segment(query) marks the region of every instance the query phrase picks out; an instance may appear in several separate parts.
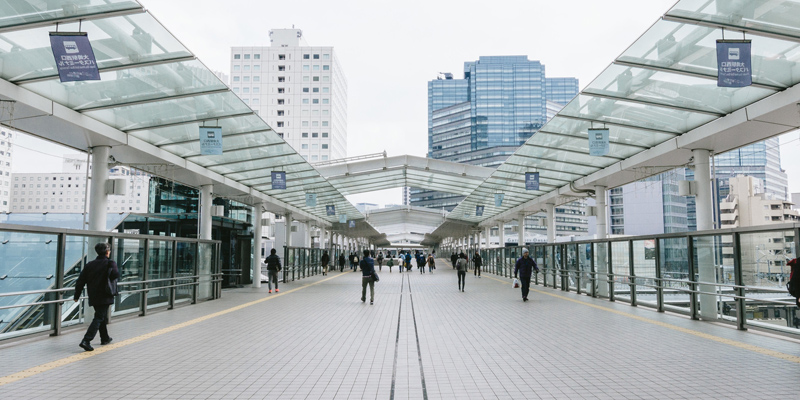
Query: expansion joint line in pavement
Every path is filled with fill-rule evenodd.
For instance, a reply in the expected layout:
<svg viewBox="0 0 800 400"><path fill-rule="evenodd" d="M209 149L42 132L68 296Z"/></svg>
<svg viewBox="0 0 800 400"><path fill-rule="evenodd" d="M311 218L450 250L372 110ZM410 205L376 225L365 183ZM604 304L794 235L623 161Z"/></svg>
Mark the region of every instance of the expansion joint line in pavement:
<svg viewBox="0 0 800 400"><path fill-rule="evenodd" d="M761 347L729 339L706 333L686 328L617 310L590 303L560 295L536 289L531 289L532 291L556 298L604 311L654 325L680 332L734 347L791 362L800 364L800 357ZM506 285L507 282L501 280L493 277L487 276L491 279Z"/></svg>
<svg viewBox="0 0 800 400"><path fill-rule="evenodd" d="M395 394L396 380L397 366L399 346L400 330L401 324L403 289L404 285L404 280L405 276L401 274L401 283L400 302L398 314L398 319L396 340L393 366L392 379L391 389L390 400L394 400Z"/></svg>
<svg viewBox="0 0 800 400"><path fill-rule="evenodd" d="M411 281L409 278L409 296L412 310L412 314L414 325L416 342L418 354L418 358L420 369L421 384L422 388L423 395L423 399L426 400L428 399L425 379L421 354L421 350L418 331L414 306L413 298L413 294L411 288Z"/></svg>
<svg viewBox="0 0 800 400"><path fill-rule="evenodd" d="M324 279L264 298L246 303L224 310L193 319L185 322L174 325L129 339L97 348L91 352L84 352L58 360L47 363L5 376L0 377L0 386L15 382L50 370L92 357L123 347L184 328L205 321L249 307L270 300L301 290L344 275L345 273L340 274Z"/></svg>

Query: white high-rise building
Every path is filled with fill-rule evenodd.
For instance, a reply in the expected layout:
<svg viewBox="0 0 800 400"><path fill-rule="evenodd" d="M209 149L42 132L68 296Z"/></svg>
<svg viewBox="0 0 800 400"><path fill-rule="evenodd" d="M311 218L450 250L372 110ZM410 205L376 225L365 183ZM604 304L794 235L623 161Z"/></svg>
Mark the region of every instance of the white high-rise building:
<svg viewBox="0 0 800 400"><path fill-rule="evenodd" d="M10 207L11 199L10 200L11 186L12 154L11 150L14 132L4 127L0 131L0 212L6 212L10 211Z"/></svg>
<svg viewBox="0 0 800 400"><path fill-rule="evenodd" d="M66 155L62 165L62 173L14 173L9 206L12 213L83 213L86 205L88 192L86 177L86 155ZM149 189L150 177L142 172L121 166L114 166L109 171L109 179L124 179L126 183L126 195L108 195L107 212L130 213L148 213Z"/></svg>
<svg viewBox="0 0 800 400"><path fill-rule="evenodd" d="M230 87L301 155L311 162L345 158L347 146L347 82L332 46L310 46L304 41L302 29L275 29L270 31L271 47L231 47L231 74Z"/></svg>

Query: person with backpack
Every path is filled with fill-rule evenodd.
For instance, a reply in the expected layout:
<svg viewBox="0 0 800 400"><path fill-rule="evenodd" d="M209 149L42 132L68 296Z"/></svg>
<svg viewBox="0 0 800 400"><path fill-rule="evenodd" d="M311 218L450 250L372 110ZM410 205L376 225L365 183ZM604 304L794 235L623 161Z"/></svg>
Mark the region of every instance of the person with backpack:
<svg viewBox="0 0 800 400"><path fill-rule="evenodd" d="M357 269L359 265L359 257L354 252L353 257L353 261L352 268L353 272L357 272Z"/></svg>
<svg viewBox="0 0 800 400"><path fill-rule="evenodd" d="M464 292L465 279L467 270L467 260L465 256L458 258L456 262L456 266L458 277L459 290Z"/></svg>
<svg viewBox="0 0 800 400"><path fill-rule="evenodd" d="M482 263L482 259L478 251L477 250L472 258L474 269L474 275L477 279L481 277L481 271L480 271Z"/></svg>
<svg viewBox="0 0 800 400"><path fill-rule="evenodd" d="M528 297L530 285L531 276L534 269L538 274L539 270L537 264L530 256L527 248L523 248L522 253L523 255L516 261L514 273L515 279L519 275L520 284L521 288L523 301L528 301Z"/></svg>
<svg viewBox="0 0 800 400"><path fill-rule="evenodd" d="M340 253L338 261L340 269L340 272L343 272L346 262L346 260L343 252L341 253Z"/></svg>
<svg viewBox="0 0 800 400"><path fill-rule="evenodd" d="M392 268L394 264L393 258L392 258L390 254L389 257L387 261L387 265L390 271L390 273L392 272Z"/></svg>
<svg viewBox="0 0 800 400"><path fill-rule="evenodd" d="M374 305L374 287L375 281L374 260L370 256L369 250L364 250L364 258L360 261L360 266L362 273L362 292L361 301L365 303L366 297L366 291L368 285L370 289L370 305Z"/></svg>
<svg viewBox="0 0 800 400"><path fill-rule="evenodd" d="M405 259L407 271L411 271L412 267L412 262L411 264L412 257L410 251L407 251L405 255Z"/></svg>
<svg viewBox="0 0 800 400"><path fill-rule="evenodd" d="M279 292L278 285L278 273L282 268L281 262L279 257L276 253L276 249L272 248L269 256L263 261L267 264L268 278L268 283L269 293L272 293L272 284L274 281L275 287L275 293Z"/></svg>
<svg viewBox="0 0 800 400"><path fill-rule="evenodd" d="M102 345L110 344L113 339L108 335L107 326L109 321L108 314L110 305L114 304L114 299L116 288L116 281L120 276L118 266L110 257L111 248L109 244L104 241L95 245L96 259L86 264L76 281L73 301L78 302L85 285L86 287L90 306L94 308L94 316L79 346L86 351L94 351L91 342L99 330Z"/></svg>
<svg viewBox="0 0 800 400"><path fill-rule="evenodd" d="M355 269L354 264L354 257L355 257L353 252L350 252L349 257L348 255L348 260L352 271L353 270Z"/></svg>
<svg viewBox="0 0 800 400"><path fill-rule="evenodd" d="M429 273L431 273L432 275L434 268L435 270L435 260L433 254L429 254L427 258L427 264L429 269Z"/></svg>
<svg viewBox="0 0 800 400"><path fill-rule="evenodd" d="M415 252L415 260L419 269L421 274L425 274L425 263L422 256L418 251L416 254Z"/></svg>
<svg viewBox="0 0 800 400"><path fill-rule="evenodd" d="M330 261L330 257L328 254L327 250L324 250L320 261L321 261L323 276L327 275L328 269L328 265Z"/></svg>

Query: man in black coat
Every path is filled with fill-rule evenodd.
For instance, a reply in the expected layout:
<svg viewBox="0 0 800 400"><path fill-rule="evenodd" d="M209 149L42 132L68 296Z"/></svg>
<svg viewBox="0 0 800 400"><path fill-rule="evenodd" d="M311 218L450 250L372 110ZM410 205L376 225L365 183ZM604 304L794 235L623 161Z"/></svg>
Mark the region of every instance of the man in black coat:
<svg viewBox="0 0 800 400"><path fill-rule="evenodd" d="M328 254L327 250L323 250L323 256L322 254L321 259L322 269L323 275L327 275L328 269L328 265L330 261L330 257Z"/></svg>
<svg viewBox="0 0 800 400"><path fill-rule="evenodd" d="M272 285L274 282L276 293L279 292L278 285L278 273L282 268L280 257L276 253L276 249L272 248L269 256L263 261L267 264L268 276L268 283L269 293L272 293Z"/></svg>
<svg viewBox="0 0 800 400"><path fill-rule="evenodd" d="M117 280L120 276L118 266L114 261L109 259L111 249L109 243L103 242L96 245L95 250L98 255L96 259L86 264L76 283L74 298L75 302L79 301L81 294L86 286L90 306L94 307L94 317L87 330L84 337L79 346L88 352L94 350L90 343L99 330L101 339L101 345L109 344L112 340L107 331L109 305L114 304L114 295L109 288L109 281Z"/></svg>
<svg viewBox="0 0 800 400"><path fill-rule="evenodd" d="M528 297L532 272L535 270L538 274L539 270L534 259L530 257L529 252L527 248L523 248L522 251L523 256L516 261L514 273L515 278L519 275L520 282L523 301L528 301Z"/></svg>

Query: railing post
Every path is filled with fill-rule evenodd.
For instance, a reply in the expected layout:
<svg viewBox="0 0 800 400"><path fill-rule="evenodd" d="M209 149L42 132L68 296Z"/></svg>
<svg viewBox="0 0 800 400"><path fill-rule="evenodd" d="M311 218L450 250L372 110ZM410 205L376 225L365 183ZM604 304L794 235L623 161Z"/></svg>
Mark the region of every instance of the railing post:
<svg viewBox="0 0 800 400"><path fill-rule="evenodd" d="M175 300L177 287L177 278L176 280L177 272L176 274L177 266L177 257L178 243L175 239L172 243L172 264L170 286L168 305L168 309L173 309L175 304Z"/></svg>
<svg viewBox="0 0 800 400"><path fill-rule="evenodd" d="M284 250L283 265L284 266L283 270L283 284L287 283L287 278L289 266L288 263L289 258L288 257L289 253L289 249L288 246L284 246Z"/></svg>
<svg viewBox="0 0 800 400"><path fill-rule="evenodd" d="M55 273L55 289L58 290L63 289L64 284L65 266L66 234L59 232L57 242L57 255ZM61 325L63 302L52 303L51 311L52 310L51 318L52 332L50 336L57 336L61 334L62 323ZM59 291L52 294L51 299L58 301L63 299L63 292Z"/></svg>
<svg viewBox="0 0 800 400"><path fill-rule="evenodd" d="M735 284L737 287L735 291L738 297L736 300L737 308L737 329L742 330L747 330L746 321L746 306L744 285L741 258L741 252L740 233L733 233L733 249ZM795 227L795 240L798 240L798 229ZM789 319L789 315L787 312L787 322Z"/></svg>
<svg viewBox="0 0 800 400"><path fill-rule="evenodd" d="M196 304L197 302L200 281L199 274L199 255L200 243L196 242L194 247L193 268L193 276L192 295L191 304ZM214 293L214 282L213 268L211 268L210 285L211 285L212 293Z"/></svg>
<svg viewBox="0 0 800 400"><path fill-rule="evenodd" d="M222 289L222 285L221 278L222 280L221 269L221 242L215 244L216 253L216 257L214 259L213 269L219 277L219 282L217 282L217 288L216 299L221 298Z"/></svg>
<svg viewBox="0 0 800 400"><path fill-rule="evenodd" d="M576 287L576 291L578 295L582 293L581 280L581 274L580 251L581 245L575 244L575 260L576 264L575 267Z"/></svg>
<svg viewBox="0 0 800 400"><path fill-rule="evenodd" d="M698 304L697 287L695 275L696 273L694 259L694 245L693 238L690 234L687 238L688 262L688 267L689 273L688 275L690 291L690 311L691 319L695 320L699 320L698 309Z"/></svg>
<svg viewBox="0 0 800 400"><path fill-rule="evenodd" d="M608 267L606 280L608 281L608 285L609 301L615 301L615 282L614 275L613 250L613 246L611 241L606 242L607 250L607 263Z"/></svg>
<svg viewBox="0 0 800 400"><path fill-rule="evenodd" d="M148 285L147 281L148 277L149 259L149 255L150 239L146 238L145 241L144 250L142 280L142 286L140 306L140 316L146 316L147 312L148 294Z"/></svg>
<svg viewBox="0 0 800 400"><path fill-rule="evenodd" d="M560 251L561 255L561 266L560 271L562 287L562 291L569 292L569 264L567 256L567 243L559 246Z"/></svg>
<svg viewBox="0 0 800 400"><path fill-rule="evenodd" d="M596 273L595 256L595 245L598 243L590 243L590 270L591 296L596 299L597 295L597 286L598 282Z"/></svg>
<svg viewBox="0 0 800 400"><path fill-rule="evenodd" d="M664 312L664 299L663 284L662 277L663 277L661 264L660 239L655 239L655 275L656 277L655 282L656 286L657 306L657 312Z"/></svg>
<svg viewBox="0 0 800 400"><path fill-rule="evenodd" d="M635 259L634 254L634 245L632 239L628 241L629 261L629 276L630 298L632 306L637 306L636 287L636 280L634 264Z"/></svg>

